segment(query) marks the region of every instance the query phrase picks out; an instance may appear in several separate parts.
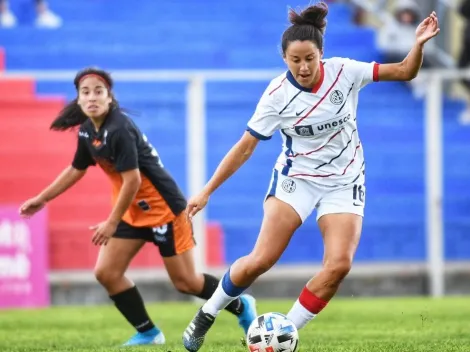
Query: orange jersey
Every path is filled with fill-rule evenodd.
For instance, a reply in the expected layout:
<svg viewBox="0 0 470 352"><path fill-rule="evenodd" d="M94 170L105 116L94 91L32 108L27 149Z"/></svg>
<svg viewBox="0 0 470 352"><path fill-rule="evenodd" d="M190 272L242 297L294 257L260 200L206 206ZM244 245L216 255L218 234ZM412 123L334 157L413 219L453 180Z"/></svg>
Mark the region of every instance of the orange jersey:
<svg viewBox="0 0 470 352"><path fill-rule="evenodd" d="M75 169L84 170L90 166L98 164L108 176L112 184L113 194L113 205L116 201L122 186L122 177L119 173L139 168L142 181L137 194L131 205L123 216L122 220L135 227L155 227L164 225L175 219L186 207L186 200L175 181L163 167L156 151L132 120L118 109L114 108L108 115L98 132L89 119L81 125L78 135L78 145L72 165Z"/></svg>

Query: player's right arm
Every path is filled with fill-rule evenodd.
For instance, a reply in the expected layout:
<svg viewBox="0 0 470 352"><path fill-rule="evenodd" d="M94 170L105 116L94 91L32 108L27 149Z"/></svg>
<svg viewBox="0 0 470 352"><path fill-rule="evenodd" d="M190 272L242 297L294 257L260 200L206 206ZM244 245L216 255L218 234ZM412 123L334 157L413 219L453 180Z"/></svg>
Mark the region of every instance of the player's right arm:
<svg viewBox="0 0 470 352"><path fill-rule="evenodd" d="M204 188L203 193L210 195L242 166L252 155L259 141L260 140L252 136L249 132L245 132L241 138L231 149L225 156L217 168L214 174Z"/></svg>
<svg viewBox="0 0 470 352"><path fill-rule="evenodd" d="M79 170L71 166L69 166L63 170L56 179L37 196L41 201L45 202L49 202L63 193L79 181L85 174L87 170Z"/></svg>
<svg viewBox="0 0 470 352"><path fill-rule="evenodd" d="M259 102L254 114L248 123L247 129L241 138L231 149L222 160L211 178L200 193L188 201L187 212L190 218L191 218L198 212L205 207L211 194L217 189L229 178L250 158L258 144L259 140L269 140L274 133L280 127L280 117L274 104L274 96L268 93L273 90L268 87Z"/></svg>
<svg viewBox="0 0 470 352"><path fill-rule="evenodd" d="M72 165L64 169L54 181L36 196L26 201L20 208L20 214L25 217L28 217L33 215L44 207L46 203L54 199L78 182L85 174L88 166L96 164L95 163L88 150L83 140L79 139L77 148Z"/></svg>
<svg viewBox="0 0 470 352"><path fill-rule="evenodd" d="M191 219L198 212L205 207L211 194L218 188L244 164L250 157L253 153L259 141L256 137L252 136L249 132L245 132L241 138L231 149L222 160L211 178L201 192L196 196L190 199L187 206L187 213Z"/></svg>

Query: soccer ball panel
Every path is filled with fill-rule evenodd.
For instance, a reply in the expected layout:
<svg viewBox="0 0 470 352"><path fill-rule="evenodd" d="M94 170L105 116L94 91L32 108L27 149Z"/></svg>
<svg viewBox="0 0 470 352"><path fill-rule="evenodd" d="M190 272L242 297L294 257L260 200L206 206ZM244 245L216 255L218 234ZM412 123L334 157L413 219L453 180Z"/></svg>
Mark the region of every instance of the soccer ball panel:
<svg viewBox="0 0 470 352"><path fill-rule="evenodd" d="M294 324L284 314L272 312L261 315L252 322L247 334L247 345L250 352L297 352L299 339L297 330Z"/></svg>

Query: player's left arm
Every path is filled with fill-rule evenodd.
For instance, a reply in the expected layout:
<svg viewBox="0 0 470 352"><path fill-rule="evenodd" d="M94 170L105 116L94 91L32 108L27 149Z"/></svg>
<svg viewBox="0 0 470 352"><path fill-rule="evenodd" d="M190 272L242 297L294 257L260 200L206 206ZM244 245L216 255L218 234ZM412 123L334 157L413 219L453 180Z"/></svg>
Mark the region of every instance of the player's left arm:
<svg viewBox="0 0 470 352"><path fill-rule="evenodd" d="M113 224L118 224L124 214L132 203L141 185L141 178L139 169L138 158L137 144L136 140L132 134L128 129L124 128L118 132L113 141L113 152L115 160L115 167L122 177L122 185L116 202L107 220Z"/></svg>
<svg viewBox="0 0 470 352"><path fill-rule="evenodd" d="M423 50L426 42L437 35L440 32L437 15L433 12L419 24L416 30L416 40L415 44L403 61L399 63L381 64L378 68L378 81L410 81L416 77L422 65L423 59Z"/></svg>

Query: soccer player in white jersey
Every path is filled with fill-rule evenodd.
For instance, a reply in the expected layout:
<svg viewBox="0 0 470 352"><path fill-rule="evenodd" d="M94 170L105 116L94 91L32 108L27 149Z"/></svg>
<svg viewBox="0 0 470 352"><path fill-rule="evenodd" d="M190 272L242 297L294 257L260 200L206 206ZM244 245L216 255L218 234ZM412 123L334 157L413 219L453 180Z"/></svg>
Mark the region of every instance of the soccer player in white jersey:
<svg viewBox="0 0 470 352"><path fill-rule="evenodd" d="M292 24L282 35L283 56L288 68L287 72L272 80L260 100L243 136L223 159L212 177L201 192L190 200L186 209L191 218L207 204L210 195L238 170L251 155L260 140L268 140L276 131L280 131L283 141L282 151L277 159L264 204L264 217L256 244L251 253L235 261L220 282L216 292L200 309L183 334L183 343L188 351L198 351L203 344L204 338L219 312L275 264L286 248L295 231L315 209L324 244L323 269L306 284L287 316L301 329L323 309L335 294L340 284L350 270L361 232L365 198L363 149L356 125L356 110L360 88L374 81L409 81L416 76L422 64L424 44L439 33L438 20L434 12L417 27L415 45L402 62L390 64L365 63L343 58L322 59L323 49L323 35L326 25L327 5L321 2L298 13L290 9L289 18Z"/></svg>

